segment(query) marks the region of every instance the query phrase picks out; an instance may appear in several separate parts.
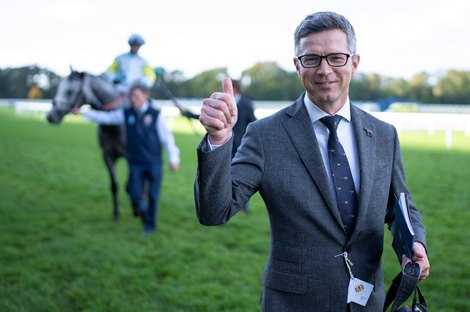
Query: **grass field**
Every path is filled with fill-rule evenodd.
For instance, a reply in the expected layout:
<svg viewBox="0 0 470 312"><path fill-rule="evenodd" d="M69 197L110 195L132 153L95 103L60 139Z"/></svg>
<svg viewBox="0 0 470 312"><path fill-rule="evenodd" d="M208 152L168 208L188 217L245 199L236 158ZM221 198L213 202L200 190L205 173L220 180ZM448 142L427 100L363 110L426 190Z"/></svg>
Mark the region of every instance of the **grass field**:
<svg viewBox="0 0 470 312"><path fill-rule="evenodd" d="M259 197L255 196L250 202L251 214L238 214L226 225L218 227L202 227L197 221L194 210L192 186L196 168L195 149L202 135L194 133L187 120L177 120L173 123L177 144L182 152L182 165L178 173L165 172L160 209L158 232L154 236L142 237L140 223L133 217L124 188L127 168L124 159L119 162L121 219L118 223L112 223L111 200L108 188L108 180L97 143L95 125L69 121L56 128L36 118L17 116L9 109L0 109L0 311L258 311L261 286L260 281L269 248L269 227L265 209ZM431 275L421 286L431 311L470 311L470 229L470 138L458 133L454 134L452 150L445 150L444 133L401 133L404 160L410 187L414 195L414 201L421 210L427 226ZM400 269L391 248L388 234L383 262L387 286Z"/></svg>

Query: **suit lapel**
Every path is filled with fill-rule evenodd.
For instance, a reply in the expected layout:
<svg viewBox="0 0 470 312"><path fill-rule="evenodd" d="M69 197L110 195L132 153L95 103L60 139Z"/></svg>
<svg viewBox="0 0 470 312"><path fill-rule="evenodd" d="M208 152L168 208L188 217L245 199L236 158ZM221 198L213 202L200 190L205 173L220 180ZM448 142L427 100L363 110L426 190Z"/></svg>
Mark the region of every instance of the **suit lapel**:
<svg viewBox="0 0 470 312"><path fill-rule="evenodd" d="M342 226L341 218L337 207L336 198L333 190L330 186L324 164L310 118L304 104L302 95L290 109L285 112L291 117L284 122L284 127L302 161L318 188L328 206L340 225Z"/></svg>
<svg viewBox="0 0 470 312"><path fill-rule="evenodd" d="M374 125L368 121L363 112L353 105L351 103L351 118L357 145L359 161L360 173L359 207L355 229L350 238L352 240L361 231L357 231L365 227L364 223L366 219L368 204L371 193L376 159L376 141L377 139Z"/></svg>

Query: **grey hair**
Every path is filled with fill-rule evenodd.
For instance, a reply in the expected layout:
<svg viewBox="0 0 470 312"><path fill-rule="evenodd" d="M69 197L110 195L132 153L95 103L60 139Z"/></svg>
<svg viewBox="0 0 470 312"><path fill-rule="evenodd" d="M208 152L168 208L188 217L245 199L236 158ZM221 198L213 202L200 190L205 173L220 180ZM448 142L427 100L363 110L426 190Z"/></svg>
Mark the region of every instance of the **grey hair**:
<svg viewBox="0 0 470 312"><path fill-rule="evenodd" d="M301 39L307 36L311 33L316 33L328 30L337 29L341 30L346 33L348 40L349 48L351 53L355 54L357 49L356 44L356 37L355 32L353 27L347 19L343 16L337 13L331 12L325 11L327 12L319 12L306 16L304 20L300 23L296 29L294 34L295 50L296 54L297 54L300 42Z"/></svg>

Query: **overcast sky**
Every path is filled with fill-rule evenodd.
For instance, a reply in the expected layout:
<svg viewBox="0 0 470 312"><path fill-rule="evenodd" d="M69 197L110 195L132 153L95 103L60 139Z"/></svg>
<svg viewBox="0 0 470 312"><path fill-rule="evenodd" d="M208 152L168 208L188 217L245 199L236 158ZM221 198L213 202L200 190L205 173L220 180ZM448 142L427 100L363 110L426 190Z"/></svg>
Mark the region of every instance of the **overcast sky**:
<svg viewBox="0 0 470 312"><path fill-rule="evenodd" d="M116 55L128 51L127 40L130 34L136 32L142 35L147 42L140 51L152 67L162 66L168 70L182 70L188 78L205 70L226 66L234 78L257 62L274 61L285 69L293 70L293 32L301 20L310 13L327 10L338 12L346 16L355 28L358 41L358 52L361 56L359 72L380 74L393 77L409 77L421 71L436 73L447 69L470 70L470 1L406 0L385 1L369 0L238 0L234 1L212 0L134 0L130 1L110 0L15 0L3 1L0 16L1 47L0 52L0 68L13 67L34 64L50 69L61 75L68 74L70 64L76 69L96 74L102 73L111 63Z"/></svg>

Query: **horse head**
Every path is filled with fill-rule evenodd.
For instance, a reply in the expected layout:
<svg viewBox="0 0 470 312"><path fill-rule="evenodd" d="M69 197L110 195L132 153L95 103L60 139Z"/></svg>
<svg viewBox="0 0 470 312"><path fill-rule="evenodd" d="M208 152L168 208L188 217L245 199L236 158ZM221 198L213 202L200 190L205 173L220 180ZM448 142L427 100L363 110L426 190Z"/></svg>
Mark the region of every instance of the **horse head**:
<svg viewBox="0 0 470 312"><path fill-rule="evenodd" d="M57 90L52 102L52 108L47 114L47 120L53 124L58 124L62 121L63 117L69 113L74 109L79 108L85 104L89 104L95 109L99 110L103 109L103 106L115 100L119 97L119 92L113 84L103 79L84 72L80 72L71 70L71 73L59 83Z"/></svg>
<svg viewBox="0 0 470 312"><path fill-rule="evenodd" d="M52 108L47 114L47 119L50 123L55 124L59 124L62 120L64 116L72 111L72 109L77 108L84 104L84 98L82 90L83 79L85 74L72 70L70 75L68 76L59 83L57 90L52 102Z"/></svg>

